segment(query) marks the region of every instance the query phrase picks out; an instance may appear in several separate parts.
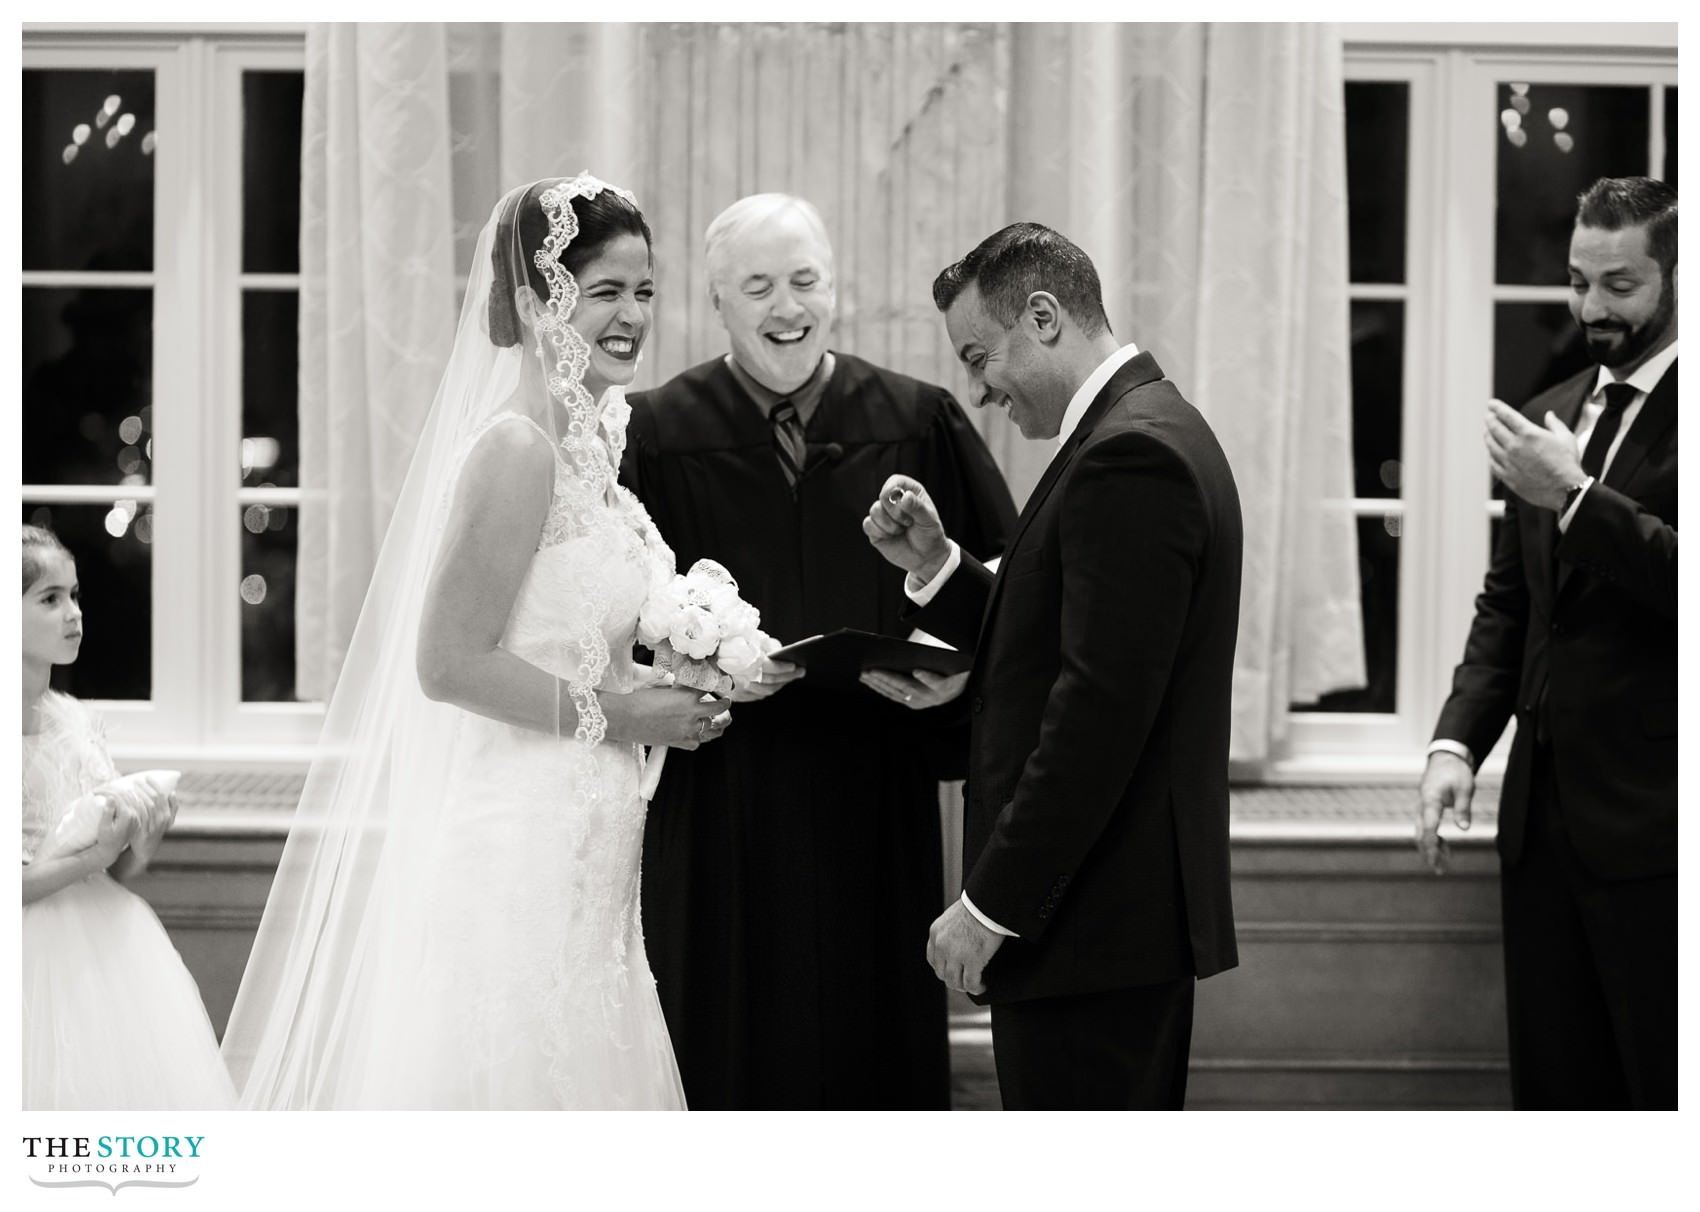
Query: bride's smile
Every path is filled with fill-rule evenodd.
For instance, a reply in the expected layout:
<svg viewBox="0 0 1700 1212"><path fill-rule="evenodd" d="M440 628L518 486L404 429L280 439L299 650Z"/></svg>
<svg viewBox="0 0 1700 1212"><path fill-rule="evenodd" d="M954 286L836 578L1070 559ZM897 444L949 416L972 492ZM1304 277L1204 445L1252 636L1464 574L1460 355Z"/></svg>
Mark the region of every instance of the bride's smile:
<svg viewBox="0 0 1700 1212"><path fill-rule="evenodd" d="M629 385L634 377L642 346L650 328L653 293L652 268L648 246L641 236L625 234L607 243L595 258L577 273L580 295L569 322L590 347L591 361L583 382L595 397L610 385Z"/></svg>

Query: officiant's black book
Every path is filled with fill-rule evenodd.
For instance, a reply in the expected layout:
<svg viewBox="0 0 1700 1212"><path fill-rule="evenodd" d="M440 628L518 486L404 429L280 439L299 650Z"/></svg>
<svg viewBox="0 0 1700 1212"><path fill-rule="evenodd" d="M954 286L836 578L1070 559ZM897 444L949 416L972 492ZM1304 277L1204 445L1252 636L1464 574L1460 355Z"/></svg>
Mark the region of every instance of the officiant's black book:
<svg viewBox="0 0 1700 1212"><path fill-rule="evenodd" d="M858 677L863 670L876 669L909 675L913 670L923 669L943 675L959 673L969 669L972 663L971 654L952 648L939 647L847 628L791 644L772 653L773 658L802 665L808 670L805 681L811 686L844 689L859 688Z"/></svg>

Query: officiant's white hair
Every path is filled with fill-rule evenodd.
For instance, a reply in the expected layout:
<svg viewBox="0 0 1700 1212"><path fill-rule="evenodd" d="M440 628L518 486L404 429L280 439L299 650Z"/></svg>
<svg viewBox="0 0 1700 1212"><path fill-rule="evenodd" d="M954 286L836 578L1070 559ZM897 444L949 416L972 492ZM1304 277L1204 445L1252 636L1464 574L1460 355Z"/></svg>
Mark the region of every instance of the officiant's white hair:
<svg viewBox="0 0 1700 1212"><path fill-rule="evenodd" d="M727 247L749 231L788 211L799 213L818 237L825 251L825 270L830 276L834 267L832 246L824 222L815 206L802 197L781 193L763 193L744 197L731 204L711 221L705 232L705 256L711 293L723 267Z"/></svg>

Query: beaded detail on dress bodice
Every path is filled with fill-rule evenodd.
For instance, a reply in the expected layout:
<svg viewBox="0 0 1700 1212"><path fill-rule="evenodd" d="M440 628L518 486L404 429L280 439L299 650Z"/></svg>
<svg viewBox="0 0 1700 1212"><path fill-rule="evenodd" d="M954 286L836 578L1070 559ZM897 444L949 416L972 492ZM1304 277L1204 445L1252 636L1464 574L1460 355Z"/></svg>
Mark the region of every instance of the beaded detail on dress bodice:
<svg viewBox="0 0 1700 1212"><path fill-rule="evenodd" d="M586 477L557 452L553 492L539 544L512 608L501 646L567 681L576 693L598 689L629 692L639 675L632 657L638 614L651 591L673 575L674 556L635 497L614 481L612 457L604 465L607 474ZM621 436L629 407L619 400L620 412L604 422L618 421Z"/></svg>

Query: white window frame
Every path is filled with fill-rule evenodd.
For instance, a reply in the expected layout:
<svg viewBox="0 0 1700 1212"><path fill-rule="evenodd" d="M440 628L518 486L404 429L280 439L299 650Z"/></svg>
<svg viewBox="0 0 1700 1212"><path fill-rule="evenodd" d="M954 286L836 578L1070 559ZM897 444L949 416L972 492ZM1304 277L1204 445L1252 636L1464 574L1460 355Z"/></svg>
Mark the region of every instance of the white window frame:
<svg viewBox="0 0 1700 1212"><path fill-rule="evenodd" d="M298 287L298 276L241 274L241 79L243 70L303 70L305 26L298 24L201 26L175 25L24 26L23 69L136 69L154 72L156 97L154 269L124 277L123 285L148 286L154 295L152 485L97 490L23 485L24 499L48 501L131 498L153 503L151 693L149 700L99 701L119 762L157 761L183 765L294 765L306 759L321 727L324 704L241 702L241 507L251 502L296 506L300 489L249 489L240 485L241 393L241 293L245 287ZM23 286L79 285L86 274L24 273ZM103 285L118 285L118 275L102 275Z"/></svg>
<svg viewBox="0 0 1700 1212"><path fill-rule="evenodd" d="M1491 109L1497 81L1676 84L1675 24L1348 24L1343 25L1347 79L1399 79L1411 83L1407 272L1403 288L1355 287L1352 296L1406 299L1401 498L1357 505L1359 514L1402 516L1397 701L1393 714L1296 713L1282 756L1262 772L1271 783L1412 779L1462 649L1487 559L1486 457L1480 442L1480 404L1491 393L1493 304L1507 298L1563 298L1563 287L1497 288L1492 281L1494 129L1479 118ZM294 505L299 491L246 489L239 485L241 292L245 287L297 285L293 277L242 275L240 271L240 172L212 172L214 164L240 164L242 69L300 69L304 59L304 24L25 25L24 68L141 68L155 71L158 130L154 271L134 278L154 290L154 484L147 489L114 487L109 498L152 499L156 514L153 550L152 698L144 702L103 702L119 758L217 764L292 764L305 760L322 722L322 704L244 704L240 698L240 507L251 502ZM74 285L72 274L24 274L24 285ZM177 518L217 519L207 541ZM1653 139L1662 142L1662 107L1654 102ZM1490 774L1503 763L1504 741L1485 765ZM24 489L31 499L55 500L55 491Z"/></svg>
<svg viewBox="0 0 1700 1212"><path fill-rule="evenodd" d="M1358 514L1402 516L1396 708L1391 714L1296 712L1282 755L1262 773L1268 782L1406 781L1419 775L1430 735L1464 646L1489 555L1487 519L1504 511L1485 494L1490 472L1481 438L1482 406L1492 393L1494 305L1507 300L1563 301L1566 287L1500 287L1494 283L1495 126L1481 119L1493 111L1499 82L1650 85L1654 173L1662 172L1663 87L1677 84L1676 25L1485 24L1477 25L1348 24L1342 27L1347 80L1404 80L1411 86L1405 286L1354 286L1351 297L1405 299L1401 500L1358 503ZM1502 774L1511 727L1482 765L1488 776Z"/></svg>

